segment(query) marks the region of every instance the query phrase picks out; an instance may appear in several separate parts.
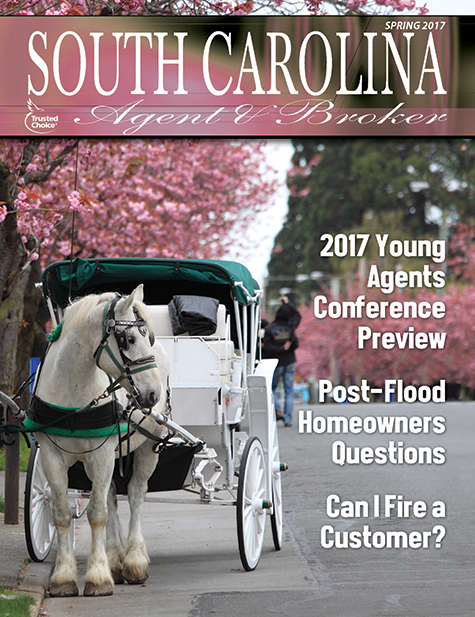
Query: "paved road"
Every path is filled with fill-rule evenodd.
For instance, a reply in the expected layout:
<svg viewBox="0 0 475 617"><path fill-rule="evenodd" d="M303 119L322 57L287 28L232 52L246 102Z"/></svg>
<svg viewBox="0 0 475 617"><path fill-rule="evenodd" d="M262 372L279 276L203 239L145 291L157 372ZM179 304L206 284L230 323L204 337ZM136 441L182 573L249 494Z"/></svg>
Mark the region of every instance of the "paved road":
<svg viewBox="0 0 475 617"><path fill-rule="evenodd" d="M474 457L475 409L473 404L448 403L442 407L422 405L329 405L308 408L317 416L369 416L390 415L427 416L443 415L448 429L442 434L363 434L357 435L299 434L296 421L293 428L279 428L282 459L289 461L290 469L284 476L285 518L285 539L282 551L274 552L269 526L262 559L256 571L247 573L242 570L238 556L234 508L148 503L144 509L144 529L151 558L151 577L143 587L117 586L114 595L108 598L46 599L45 608L49 617L142 615L192 617L213 616L285 615L296 617L475 617L475 498L473 474ZM447 461L443 464L334 464L331 459L332 444L339 439L354 447L387 447L390 440L403 443L403 447L444 447ZM419 536L413 532L425 532L430 548L322 548L321 529L327 525L339 532L361 532L367 524L377 545L390 531L403 531L417 544ZM403 496L404 500L424 502L430 509L433 503L443 501L446 506L446 517L436 518L430 515L402 517L392 510L391 516L374 516L374 495L378 495L383 503L385 495ZM88 537L87 525L81 524L77 534L77 551L80 569L83 573ZM329 516L326 507L328 495L335 495L346 502L339 516ZM351 504L358 501L370 504L368 515L351 515ZM434 525L443 525L447 531L440 549L435 548Z"/></svg>
<svg viewBox="0 0 475 617"><path fill-rule="evenodd" d="M443 406L413 405L374 405L368 406L336 405L320 407L314 414L358 416L394 415L429 416L442 415L446 420L446 432L441 435L318 435L314 434L294 435L294 448L287 449L291 467L285 478L286 498L286 521L319 585L312 606L296 606L293 614L320 617L450 617L466 617L475 615L475 484L473 470L475 462L475 404L448 403ZM325 524L341 531L361 530L365 524L375 531L403 530L407 532L431 530L435 524L443 524L447 530L441 548L415 549L390 549L364 548L354 549L320 548L320 530ZM342 439L347 445L386 446L390 440L403 442L405 447L440 446L445 448L447 461L442 465L418 465L376 464L339 466L331 462L331 444ZM430 505L435 501L443 500L447 510L446 518L420 517L399 518L393 514L389 518L329 517L326 512L326 500L330 494L338 494L342 499L372 501L374 495L402 495L407 500L421 500ZM285 434L285 449L290 445Z"/></svg>

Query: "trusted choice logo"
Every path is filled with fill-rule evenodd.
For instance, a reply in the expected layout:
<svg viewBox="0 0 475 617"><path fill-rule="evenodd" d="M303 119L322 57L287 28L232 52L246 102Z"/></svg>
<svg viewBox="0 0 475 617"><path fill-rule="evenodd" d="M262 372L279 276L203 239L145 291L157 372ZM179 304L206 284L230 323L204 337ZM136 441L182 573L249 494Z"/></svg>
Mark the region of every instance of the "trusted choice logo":
<svg viewBox="0 0 475 617"><path fill-rule="evenodd" d="M57 125L59 120L59 115L51 115L44 113L44 109L40 108L28 98L27 105L29 112L26 116L24 122L25 125L28 130L34 133L41 134L47 134L53 132Z"/></svg>

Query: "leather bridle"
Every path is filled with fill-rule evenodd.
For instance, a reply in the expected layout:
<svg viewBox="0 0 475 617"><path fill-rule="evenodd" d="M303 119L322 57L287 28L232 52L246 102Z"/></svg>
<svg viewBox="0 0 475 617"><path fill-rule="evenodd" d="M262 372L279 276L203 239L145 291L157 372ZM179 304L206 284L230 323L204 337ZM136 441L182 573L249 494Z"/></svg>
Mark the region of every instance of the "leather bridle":
<svg viewBox="0 0 475 617"><path fill-rule="evenodd" d="M128 380L130 387L129 394L137 408L143 408L139 401L140 394L134 382L133 375L157 367L155 356L151 355L134 360L130 359L125 353L130 346L127 334L131 328L137 327L139 332L144 338L147 334L147 323L140 315L136 307L132 306L135 317L135 321L115 320L115 308L122 296L116 296L105 307L103 317L102 339L94 353L96 365L101 368L99 364L102 353L104 349L120 372L120 376L112 382L108 389L110 391L121 387L121 381ZM112 334L115 338L120 356L120 361L115 355L109 344L109 338ZM154 335L150 331L149 338L152 347L154 343Z"/></svg>

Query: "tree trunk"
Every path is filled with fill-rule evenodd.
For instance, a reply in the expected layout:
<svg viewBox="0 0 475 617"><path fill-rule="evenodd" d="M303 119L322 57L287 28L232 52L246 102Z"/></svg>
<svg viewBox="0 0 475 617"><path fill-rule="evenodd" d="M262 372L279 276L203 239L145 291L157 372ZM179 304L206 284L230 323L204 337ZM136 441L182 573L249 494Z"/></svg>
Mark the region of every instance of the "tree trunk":
<svg viewBox="0 0 475 617"><path fill-rule="evenodd" d="M29 266L23 268L26 261L26 253L17 226L15 213L10 213L0 226L0 355L0 389L10 396L13 392L16 384L18 342L23 322L24 295L29 276ZM10 171L7 165L0 161L0 200L6 204L9 212L13 212L14 204L10 190Z"/></svg>
<svg viewBox="0 0 475 617"><path fill-rule="evenodd" d="M24 294L23 311L23 322L18 341L17 358L17 378L14 384L15 392L23 382L27 381L30 375L30 357L35 356L42 357L47 344L46 337L45 325L48 319L48 313L40 291L36 286L41 277L41 263L39 259L31 264L30 271ZM29 401L28 391L21 401L21 407L25 409Z"/></svg>
<svg viewBox="0 0 475 617"><path fill-rule="evenodd" d="M17 279L8 297L4 299L0 307L0 390L10 395L18 384L19 369L17 360L18 356L19 343L23 326L24 296L29 277L29 268L27 268Z"/></svg>

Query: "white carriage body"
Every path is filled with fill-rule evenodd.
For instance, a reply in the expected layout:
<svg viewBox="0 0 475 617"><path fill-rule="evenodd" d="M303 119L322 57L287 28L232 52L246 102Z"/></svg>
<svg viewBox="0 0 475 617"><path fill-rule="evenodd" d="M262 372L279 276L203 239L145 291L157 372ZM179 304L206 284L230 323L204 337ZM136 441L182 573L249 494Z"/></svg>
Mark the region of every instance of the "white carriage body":
<svg viewBox="0 0 475 617"><path fill-rule="evenodd" d="M172 328L167 305L149 305L148 309L152 322L154 334L164 347L170 362L170 376L172 420L193 434L199 435L208 446L214 449L218 460L224 470L224 487L232 487L235 482L235 472L239 464L239 456L249 435L256 435L261 440L266 457L269 450L270 435L273 425L268 419L272 405L271 381L276 360L260 361L254 374L245 375L242 367L251 364L248 356L247 363L243 363L243 356L249 355L246 349L236 349L231 338L230 315L226 315L226 306L219 304L217 314L217 327L215 333L207 336L173 335ZM248 337L245 331L240 341L246 341ZM267 482L271 487L269 467ZM231 432L239 424L239 432ZM250 321L258 324L257 318ZM266 498L271 501L270 492Z"/></svg>

